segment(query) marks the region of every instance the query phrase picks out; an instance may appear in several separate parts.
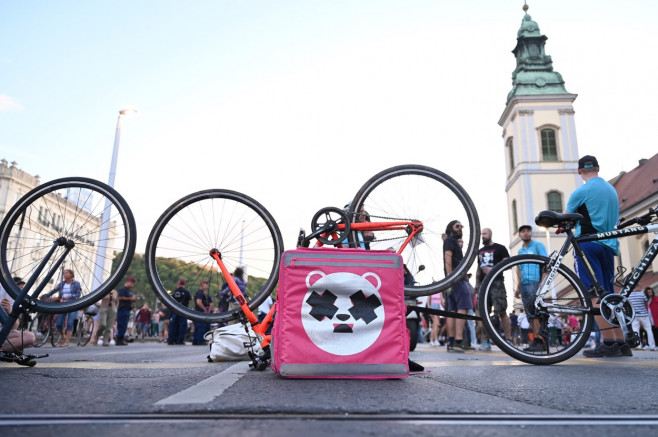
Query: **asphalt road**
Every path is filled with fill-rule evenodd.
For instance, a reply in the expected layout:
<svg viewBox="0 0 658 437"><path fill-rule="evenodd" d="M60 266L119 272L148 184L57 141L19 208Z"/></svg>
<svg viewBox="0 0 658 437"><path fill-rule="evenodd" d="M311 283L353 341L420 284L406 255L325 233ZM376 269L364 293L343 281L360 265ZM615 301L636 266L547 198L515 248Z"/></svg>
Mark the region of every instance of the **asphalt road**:
<svg viewBox="0 0 658 437"><path fill-rule="evenodd" d="M0 362L0 434L4 437L23 435L66 436L70 435L119 436L149 432L159 436L204 434L287 435L452 435L460 431L475 435L507 436L519 431L540 435L573 434L598 436L624 433L624 437L653 435L658 424L658 352L635 351L633 358L587 359L579 355L564 363L550 366L534 366L522 363L496 351L453 354L421 344L410 358L426 366L426 372L399 380L372 381L358 380L289 380L278 377L269 368L262 372L249 369L247 362L207 363L205 346L167 346L153 341L121 347L101 347L95 346L60 348L45 346L34 351L51 354L32 368Z"/></svg>

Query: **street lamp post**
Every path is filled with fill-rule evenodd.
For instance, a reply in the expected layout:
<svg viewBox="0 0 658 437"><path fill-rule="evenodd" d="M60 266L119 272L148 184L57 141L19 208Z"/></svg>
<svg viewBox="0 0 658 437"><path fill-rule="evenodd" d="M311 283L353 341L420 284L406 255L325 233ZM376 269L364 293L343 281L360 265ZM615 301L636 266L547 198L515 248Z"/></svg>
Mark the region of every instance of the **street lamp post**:
<svg viewBox="0 0 658 437"><path fill-rule="evenodd" d="M106 199L105 206L102 213L101 220L101 226L99 242L92 283L92 289L95 289L102 283L105 269L106 246L103 242L107 241L109 230L109 226L111 215L111 204L110 199ZM139 112L133 108L126 108L119 111L117 123L114 144L108 183L109 187L114 187L114 185L120 140L122 123L122 119L127 116Z"/></svg>

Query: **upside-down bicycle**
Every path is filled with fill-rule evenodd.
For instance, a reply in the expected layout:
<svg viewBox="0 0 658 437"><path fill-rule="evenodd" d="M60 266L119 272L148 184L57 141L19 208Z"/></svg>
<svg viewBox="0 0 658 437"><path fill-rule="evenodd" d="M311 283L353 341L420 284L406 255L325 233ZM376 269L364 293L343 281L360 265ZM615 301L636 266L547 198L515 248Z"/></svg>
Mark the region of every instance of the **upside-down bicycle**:
<svg viewBox="0 0 658 437"><path fill-rule="evenodd" d="M265 334L276 310L276 304L261 324L253 312L274 290L277 284L283 244L281 233L274 219L262 205L250 197L231 190L215 189L197 192L184 197L169 207L156 222L148 239L146 250L146 267L149 280L159 299L174 312L188 319L203 323L229 322L242 316L264 340L262 345L267 346L269 339ZM310 235L301 232L297 245L306 245L315 238L319 244L358 247L367 231L369 249L389 250L400 254L409 270L415 273L415 281L405 286L405 294L412 297L432 294L449 287L466 274L477 253L480 232L478 214L468 194L456 181L444 173L429 167L417 165L402 165L387 169L370 178L359 190L347 209L325 208L313 216ZM182 305L170 294L181 278L190 283L208 282L210 293L215 294L227 283L240 308L216 313L201 313ZM452 273L446 276L443 267L443 230L452 219L459 219L464 225L464 260ZM241 293L230 274L238 267L242 267L248 276L245 294Z"/></svg>
<svg viewBox="0 0 658 437"><path fill-rule="evenodd" d="M616 229L608 232L575 236L573 232L575 224L584 218L579 214L560 214L550 211L540 212L535 221L537 225L547 228L557 227L559 232L567 235L561 248L548 257L533 255L521 255L513 256L497 264L485 277L479 289L479 309L485 329L496 344L507 354L522 361L533 364L553 364L566 360L581 350L589 338L593 327L594 316L600 314L610 326L621 328L627 343L631 348L639 344L639 334L632 331L631 324L636 314L628 298L658 253L658 207L649 210L645 215L628 220L621 218ZM496 316L488 305L495 288L494 283L503 279L508 294L519 288L524 276L535 272L538 279L532 291L533 297L530 310L538 321L538 333L544 346L541 350L533 350L525 345L507 341L497 327ZM581 243L629 237L649 233L656 233L642 258L626 277L624 267L619 267L615 282L621 289L619 293L605 295L603 287L596 278L580 246ZM566 342L557 341L551 331L554 318L564 318L575 315L579 326L572 331ZM588 289L574 272L562 264L565 256L572 249L583 260L584 270L593 285ZM598 298L599 309L592 305L592 298Z"/></svg>
<svg viewBox="0 0 658 437"><path fill-rule="evenodd" d="M33 313L54 314L67 313L93 305L113 289L128 269L134 253L136 241L136 228L132 212L125 201L112 187L92 179L72 177L49 181L28 192L8 211L0 226L0 283L14 302L9 313L0 308L0 345L5 344L9 334L20 315ZM82 289L81 298L64 301L46 301L38 298L46 288L52 288L60 278L64 268L72 270ZM36 359L48 355L29 355L23 353L23 345L19 343L9 344L8 351L0 352L0 360L33 366ZM17 275L26 282L22 289L11 279Z"/></svg>

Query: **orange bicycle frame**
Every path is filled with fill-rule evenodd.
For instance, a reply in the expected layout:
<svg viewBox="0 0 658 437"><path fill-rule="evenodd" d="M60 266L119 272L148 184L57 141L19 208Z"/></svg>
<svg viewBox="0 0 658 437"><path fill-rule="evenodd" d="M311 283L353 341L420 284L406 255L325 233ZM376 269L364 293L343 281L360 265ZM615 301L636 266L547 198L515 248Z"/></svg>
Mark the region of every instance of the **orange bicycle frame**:
<svg viewBox="0 0 658 437"><path fill-rule="evenodd" d="M259 323L256 315L250 309L245 298L237 284L221 259L221 253L216 249L212 249L210 252L211 257L213 257L218 265L227 283L241 310L247 319L251 324L252 328L255 333L263 338L261 345L263 347L267 346L271 340L271 335L266 335L266 331L271 323L276 308L276 304L272 306L269 313L263 321Z"/></svg>
<svg viewBox="0 0 658 437"><path fill-rule="evenodd" d="M350 223L350 230L362 232L369 231L404 230L409 233L404 242L396 253L401 254L412 239L422 232L423 228L422 222L414 221L397 221L395 222L372 222ZM334 231L323 234L323 237L331 236L332 238L337 239L339 235ZM345 224L337 224L337 230L340 231L345 230ZM319 247L323 245L319 240L318 242ZM344 245L339 244L339 248Z"/></svg>

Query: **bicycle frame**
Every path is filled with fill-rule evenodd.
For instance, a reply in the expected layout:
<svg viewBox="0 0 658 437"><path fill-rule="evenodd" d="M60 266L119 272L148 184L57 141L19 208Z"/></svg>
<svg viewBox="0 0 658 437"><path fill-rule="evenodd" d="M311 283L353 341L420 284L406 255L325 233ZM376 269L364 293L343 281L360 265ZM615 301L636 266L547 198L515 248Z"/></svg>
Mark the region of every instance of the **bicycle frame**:
<svg viewBox="0 0 658 437"><path fill-rule="evenodd" d="M636 226L631 228L621 229L595 234L588 234L575 237L570 227L562 229L568 236L560 250L551 254L548 274L544 276L539 286L535 303L536 307L549 312L556 312L578 314L585 312L592 312L593 308L588 308L557 304L545 302L542 297L547 292L555 277L560 266L570 247L574 248L576 257L580 257L585 267L585 271L592 284L588 292L600 297L604 291L601 285L596 278L592 268L579 243L599 241L616 238L620 238L644 234L652 232L656 234L644 255L623 282L622 289L618 295L624 298L621 302L611 307L625 336L628 335L627 323L623 321L623 315L621 311L614 311L615 308L623 305L625 300L632 291L658 254L658 224L650 224L645 226Z"/></svg>
<svg viewBox="0 0 658 437"><path fill-rule="evenodd" d="M226 281L242 312L250 323L254 332L263 338L261 345L263 347L268 346L271 340L271 335L267 335L266 332L273 319L273 317L276 311L276 304L272 306L268 314L263 321L259 323L257 317L248 306L245 298L235 281L223 262L221 257L221 253L216 249L212 249L210 252L211 257L216 261Z"/></svg>
<svg viewBox="0 0 658 437"><path fill-rule="evenodd" d="M410 242L422 232L423 228L422 222L416 221L396 221L394 222L364 222L350 223L349 229L352 231L364 232L371 231L404 230L409 234L396 253L401 254ZM337 239L339 234L335 231L333 231L321 235L324 237L332 236L332 238ZM339 231L343 231L347 228L345 224L337 224L336 228ZM318 241L318 245L323 246L322 242ZM338 247L342 247L341 243Z"/></svg>

